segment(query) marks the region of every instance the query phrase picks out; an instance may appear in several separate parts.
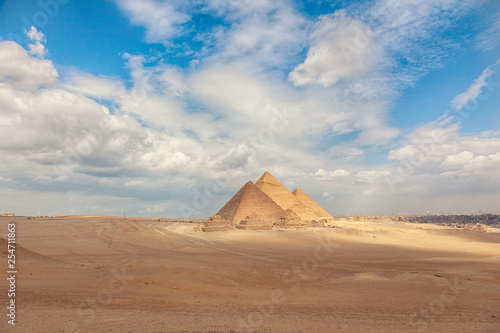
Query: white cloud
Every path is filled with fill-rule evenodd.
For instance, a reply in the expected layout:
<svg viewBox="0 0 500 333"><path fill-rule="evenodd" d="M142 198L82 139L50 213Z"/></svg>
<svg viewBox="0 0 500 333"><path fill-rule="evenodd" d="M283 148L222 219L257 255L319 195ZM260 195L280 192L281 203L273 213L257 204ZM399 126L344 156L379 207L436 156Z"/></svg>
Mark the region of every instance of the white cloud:
<svg viewBox="0 0 500 333"><path fill-rule="evenodd" d="M402 147L390 151L388 155L388 160L397 160L417 166L421 166L430 163L442 162L444 158L443 155L450 151L454 152L460 148L459 141L460 137L458 133L459 129L458 125L454 124L446 126L445 123L432 122L428 124L420 126L406 136L402 142Z"/></svg>
<svg viewBox="0 0 500 333"><path fill-rule="evenodd" d="M488 85L487 80L491 76L496 73L491 67L487 67L481 74L478 78L476 78L466 91L458 95L453 99L451 103L453 108L457 110L460 110L470 103L475 101L481 93L483 88Z"/></svg>
<svg viewBox="0 0 500 333"><path fill-rule="evenodd" d="M182 30L182 24L190 20L190 17L176 8L176 2L169 2L153 0L143 0L139 1L131 0L116 0L118 6L129 15L133 23L139 25L146 27L146 41L156 43L156 42L168 44L171 38L178 36Z"/></svg>
<svg viewBox="0 0 500 333"><path fill-rule="evenodd" d="M56 177L52 177L44 175L39 175L32 179L31 181L36 182L42 184L57 183L62 182L66 182L69 178L68 176L64 175Z"/></svg>
<svg viewBox="0 0 500 333"><path fill-rule="evenodd" d="M231 28L214 31L214 46L218 52L207 59L208 63L225 64L232 63L245 64L248 70L265 70L270 67L278 67L282 68L293 62L297 54L302 51L302 45L306 39L306 28L309 24L305 17L296 11L292 2L281 0L261 0L257 1L247 0L238 1L226 0L209 0L206 4L206 10L210 11L232 23Z"/></svg>
<svg viewBox="0 0 500 333"><path fill-rule="evenodd" d="M65 82L64 87L69 90L81 93L85 95L100 99L115 100L122 98L126 93L124 86L120 81L110 78L93 76L87 73L75 72L71 72Z"/></svg>
<svg viewBox="0 0 500 333"><path fill-rule="evenodd" d="M292 71L288 77L296 85L318 84L329 86L342 80L354 78L358 81L372 82L371 86L378 85L377 94L389 94L414 84L416 80L432 68L438 67L447 56L447 51L458 47L458 41L435 34L437 30L445 31L451 27L452 20L462 16L476 4L477 0L443 0L430 2L423 0L398 1L392 0L369 1L366 5L348 7L349 15L346 10L339 10L332 15L323 16L311 34L311 43L306 60ZM407 65L395 71L394 68L399 65L397 59L404 59ZM427 41L431 38L436 42L431 45ZM364 87L363 91L372 89Z"/></svg>
<svg viewBox="0 0 500 333"><path fill-rule="evenodd" d="M386 166L391 173L385 177L387 187L391 189L391 193L412 193L416 191L422 192L421 197L438 195L442 198L450 198L457 195L473 197L481 193L491 193L483 197L490 210L494 210L491 205L494 197L500 195L498 191L500 187L500 171L497 167L500 149L500 133L491 131L480 133L476 135L460 135L457 124L447 125L443 123L434 122L418 128L406 136L406 145L390 152L388 159L398 161L393 164Z"/></svg>
<svg viewBox="0 0 500 333"><path fill-rule="evenodd" d="M363 192L362 194L366 196L368 196L376 194L376 189L374 188L369 189L364 191Z"/></svg>
<svg viewBox="0 0 500 333"><path fill-rule="evenodd" d="M465 167L465 169L473 171L473 170L490 171L496 171L496 175L500 174L498 166L500 165L500 152L496 152L496 153L485 156L481 155L482 156L477 156L471 160L469 162Z"/></svg>
<svg viewBox="0 0 500 333"><path fill-rule="evenodd" d="M46 41L45 35L41 32L39 32L33 25L30 30L26 32L29 39L32 43L28 44L30 54L42 58L47 54L47 52L43 43Z"/></svg>
<svg viewBox="0 0 500 333"><path fill-rule="evenodd" d="M489 15L489 19L488 21L489 27L485 30L483 32L479 33L476 39L476 44L479 49L484 51L488 51L492 50L500 45L500 9L498 9L496 13Z"/></svg>
<svg viewBox="0 0 500 333"><path fill-rule="evenodd" d="M316 171L316 172L312 174L312 176L324 179L341 178L350 176L351 174L352 173L347 170L342 169L338 169L331 171L327 171L321 168Z"/></svg>
<svg viewBox="0 0 500 333"><path fill-rule="evenodd" d="M311 34L312 44L308 51L307 58L290 73L289 78L295 85L300 86L307 84L320 84L326 87L331 85L344 78L350 78L365 74L375 65L380 52L372 38L373 32L360 21L348 17L345 11L340 10L331 15L322 16Z"/></svg>
<svg viewBox="0 0 500 333"><path fill-rule="evenodd" d="M440 168L447 169L456 169L461 168L474 158L474 156L472 152L468 151L464 151L460 153L455 155L450 155L441 163Z"/></svg>
<svg viewBox="0 0 500 333"><path fill-rule="evenodd" d="M124 186L131 187L138 186L144 184L144 181L140 180L131 180L127 182L126 182Z"/></svg>
<svg viewBox="0 0 500 333"><path fill-rule="evenodd" d="M15 42L5 41L0 43L0 81L21 89L36 89L40 87L50 87L57 84L59 75L55 69L52 62L48 60L38 59L29 56L28 52Z"/></svg>
<svg viewBox="0 0 500 333"><path fill-rule="evenodd" d="M388 175L390 171L382 170L362 170L355 175L356 177L356 182L359 183L373 183L380 180L383 177Z"/></svg>
<svg viewBox="0 0 500 333"><path fill-rule="evenodd" d="M172 204L170 203L164 203L166 204L153 205L149 206L144 209L140 210L140 212L147 213L165 213L167 209L166 208Z"/></svg>
<svg viewBox="0 0 500 333"><path fill-rule="evenodd" d="M0 176L0 183L11 183L13 182L12 178L7 178Z"/></svg>

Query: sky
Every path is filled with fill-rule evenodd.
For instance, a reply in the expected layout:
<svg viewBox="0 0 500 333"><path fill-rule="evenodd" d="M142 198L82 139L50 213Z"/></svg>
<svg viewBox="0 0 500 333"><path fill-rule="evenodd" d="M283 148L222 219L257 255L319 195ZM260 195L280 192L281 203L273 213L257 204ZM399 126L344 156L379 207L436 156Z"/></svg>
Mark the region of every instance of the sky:
<svg viewBox="0 0 500 333"><path fill-rule="evenodd" d="M500 5L497 0L376 0L372 1L324 0L140 0L0 0L0 212L33 215L93 214L156 217L206 218L216 213L248 180L255 181L267 170L291 191L299 187L334 216L353 215L443 213L500 213Z"/></svg>

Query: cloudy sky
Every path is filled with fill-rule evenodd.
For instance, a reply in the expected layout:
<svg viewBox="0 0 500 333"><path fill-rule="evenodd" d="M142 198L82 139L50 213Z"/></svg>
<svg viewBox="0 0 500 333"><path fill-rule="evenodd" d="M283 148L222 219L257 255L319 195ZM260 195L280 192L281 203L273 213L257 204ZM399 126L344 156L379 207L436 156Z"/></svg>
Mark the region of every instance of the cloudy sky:
<svg viewBox="0 0 500 333"><path fill-rule="evenodd" d="M334 215L366 214L500 212L500 6L497 0L377 0L373 1L323 0L86 0L0 0L0 211L25 215L91 214L178 217L207 217L213 214L248 180L256 181L266 169L275 176L290 190L299 187Z"/></svg>

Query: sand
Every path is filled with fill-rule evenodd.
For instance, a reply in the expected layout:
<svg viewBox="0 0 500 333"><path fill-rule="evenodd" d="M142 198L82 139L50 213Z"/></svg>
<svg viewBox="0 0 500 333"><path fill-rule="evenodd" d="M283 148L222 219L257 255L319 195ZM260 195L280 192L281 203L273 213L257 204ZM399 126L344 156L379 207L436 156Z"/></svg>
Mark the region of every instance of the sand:
<svg viewBox="0 0 500 333"><path fill-rule="evenodd" d="M0 326L0 332L445 332L500 332L500 234L397 222L334 222L335 228L314 227L302 230L234 231L208 233L194 232L197 223L176 223L163 219L142 219L111 217L62 217L31 220L20 218L0 218L0 238L7 238L7 222L16 220L18 245L17 324L14 330L9 326L5 314ZM7 293L7 282L3 278L0 288L3 295ZM6 309L6 297L2 295L0 307ZM6 253L2 250L2 260L6 263Z"/></svg>

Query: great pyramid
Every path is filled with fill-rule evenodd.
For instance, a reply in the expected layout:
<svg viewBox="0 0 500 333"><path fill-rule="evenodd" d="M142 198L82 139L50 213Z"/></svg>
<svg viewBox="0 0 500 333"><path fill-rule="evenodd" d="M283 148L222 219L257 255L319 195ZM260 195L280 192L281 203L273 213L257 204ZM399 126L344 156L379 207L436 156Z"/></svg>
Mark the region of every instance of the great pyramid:
<svg viewBox="0 0 500 333"><path fill-rule="evenodd" d="M323 219L330 219L334 217L330 214L312 199L308 196L301 190L297 188L292 193L309 209L314 213L316 214L318 218Z"/></svg>
<svg viewBox="0 0 500 333"><path fill-rule="evenodd" d="M250 216L256 216L261 220L279 220L284 213L283 209L253 183L249 181L236 193L216 215L219 215L223 219L230 222L234 225Z"/></svg>
<svg viewBox="0 0 500 333"><path fill-rule="evenodd" d="M294 212L303 220L308 221L317 220L318 216L308 208L294 195L288 190L274 177L269 172L265 172L257 182L255 185L261 190L285 211L290 208Z"/></svg>

